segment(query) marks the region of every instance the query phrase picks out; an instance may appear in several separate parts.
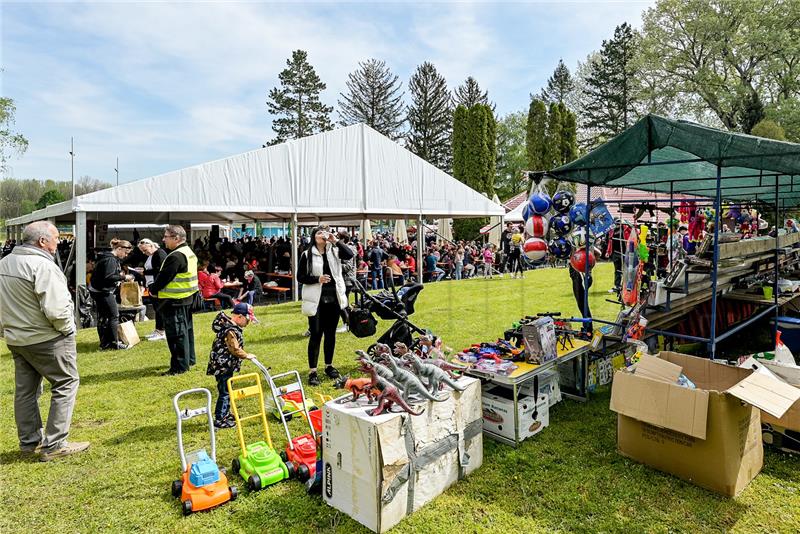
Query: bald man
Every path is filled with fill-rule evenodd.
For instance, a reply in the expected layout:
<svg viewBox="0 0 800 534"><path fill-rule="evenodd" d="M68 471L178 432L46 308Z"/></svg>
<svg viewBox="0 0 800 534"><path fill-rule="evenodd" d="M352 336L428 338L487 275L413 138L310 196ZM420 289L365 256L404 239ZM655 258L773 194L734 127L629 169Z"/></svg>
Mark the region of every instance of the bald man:
<svg viewBox="0 0 800 534"><path fill-rule="evenodd" d="M58 229L48 221L38 221L28 225L23 232L22 245L15 247L12 253L0 260L0 336L4 337L13 358L15 367L15 390L14 409L20 448L23 454L38 454L43 462L87 450L89 442L67 442L79 382L75 336L74 308L65 277L54 261L58 243ZM51 383L51 402L46 428L43 428L38 402L42 389L43 377Z"/></svg>

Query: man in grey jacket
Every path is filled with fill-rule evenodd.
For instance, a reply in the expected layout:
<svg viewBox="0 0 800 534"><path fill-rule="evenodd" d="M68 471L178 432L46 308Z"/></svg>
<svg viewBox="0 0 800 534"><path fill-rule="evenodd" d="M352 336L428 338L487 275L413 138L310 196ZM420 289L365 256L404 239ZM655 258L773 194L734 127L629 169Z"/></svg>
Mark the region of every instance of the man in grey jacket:
<svg viewBox="0 0 800 534"><path fill-rule="evenodd" d="M79 383L75 337L74 310L66 279L56 264L53 256L58 246L58 229L47 221L38 221L30 224L23 230L23 243L0 261L0 335L4 337L15 363L15 392L14 409L21 452L26 453L39 453L42 462L86 450L89 446L89 442L66 442ZM51 383L51 403L46 429L43 429L38 403L42 390L43 376Z"/></svg>

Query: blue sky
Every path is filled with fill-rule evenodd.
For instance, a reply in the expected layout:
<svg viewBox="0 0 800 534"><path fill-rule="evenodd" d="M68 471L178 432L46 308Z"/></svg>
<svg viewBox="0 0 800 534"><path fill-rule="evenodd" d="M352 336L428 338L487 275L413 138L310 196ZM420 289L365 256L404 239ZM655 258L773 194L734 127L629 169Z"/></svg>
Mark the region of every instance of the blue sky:
<svg viewBox="0 0 800 534"><path fill-rule="evenodd" d="M453 89L471 74L488 91L500 114L527 108L529 93L537 93L562 57L570 69L612 35L615 26L625 21L639 27L641 12L652 2L631 0L614 2L408 3L345 3L331 2L266 4L250 2L186 3L2 3L0 59L3 95L14 99L18 108L16 128L31 141L27 154L11 161L11 177L70 180L69 138L75 136L75 173L113 182L115 158L120 157L120 182L130 181L260 147L272 134L264 100L293 49L304 48L327 87L322 100L334 106L347 77L360 60L374 57L385 60L405 84L418 63L432 60Z"/></svg>

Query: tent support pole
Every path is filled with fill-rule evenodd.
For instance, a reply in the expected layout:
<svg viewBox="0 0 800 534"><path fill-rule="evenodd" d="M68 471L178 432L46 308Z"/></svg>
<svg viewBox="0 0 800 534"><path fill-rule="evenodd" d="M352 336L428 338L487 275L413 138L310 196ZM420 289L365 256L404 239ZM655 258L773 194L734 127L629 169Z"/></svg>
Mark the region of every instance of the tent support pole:
<svg viewBox="0 0 800 534"><path fill-rule="evenodd" d="M711 320L709 342L709 350L711 359L714 360L716 355L716 330L717 308L717 287L719 252L719 232L721 205L721 166L717 164L716 191L714 206L715 211L714 218L714 243L712 269L711 275L712 279Z"/></svg>
<svg viewBox="0 0 800 534"><path fill-rule="evenodd" d="M423 274L424 270L423 257L423 249L425 245L425 234L423 220L422 216L420 215L417 221L417 236L416 234L417 242L417 275L419 284L423 284L424 275Z"/></svg>
<svg viewBox="0 0 800 534"><path fill-rule="evenodd" d="M590 318L589 307L589 292L590 270L591 240L589 234L589 226L591 206L591 184L587 182L586 199L586 211L585 218L586 222L585 233L586 242L585 247L586 253L585 251L586 259L584 269L584 276L583 280L584 286L584 300L581 312L582 317L586 318ZM588 177L591 178L591 169L588 172Z"/></svg>
<svg viewBox="0 0 800 534"><path fill-rule="evenodd" d="M75 285L76 289L75 296L75 308L76 328L80 330L80 321L79 310L81 305L79 288L85 286L86 278L87 237L87 231L86 212L78 211L76 215L75 233L74 237L75 245Z"/></svg>
<svg viewBox="0 0 800 534"><path fill-rule="evenodd" d="M292 281L292 299L295 303L299 300L298 289L298 283L296 275L298 263L298 248L299 244L298 235L298 223L297 214L293 212L292 217L290 230L291 232L291 242L292 246L291 257Z"/></svg>
<svg viewBox="0 0 800 534"><path fill-rule="evenodd" d="M778 319L780 315L780 309L778 305L778 296L779 262L778 251L779 243L778 230L783 226L779 224L780 219L779 202L779 178L775 177L775 212L775 227L776 231L774 249L774 279L773 294L775 309L775 316L773 332L773 336L777 341L778 323ZM756 221L756 227L758 227L758 218Z"/></svg>

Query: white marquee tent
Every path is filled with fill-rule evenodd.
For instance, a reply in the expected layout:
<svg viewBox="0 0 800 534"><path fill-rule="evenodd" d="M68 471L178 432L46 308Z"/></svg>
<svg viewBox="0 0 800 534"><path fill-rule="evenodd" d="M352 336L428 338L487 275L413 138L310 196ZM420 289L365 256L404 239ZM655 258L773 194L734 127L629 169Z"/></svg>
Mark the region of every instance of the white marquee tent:
<svg viewBox="0 0 800 534"><path fill-rule="evenodd" d="M20 235L22 226L34 220L48 219L58 224L75 224L77 281L85 279L86 236L87 221L102 223L230 223L274 220L291 222L293 241L297 237L296 225L369 219L486 217L504 214L505 209L367 126L359 124L163 174L84 195L5 222L11 237Z"/></svg>

